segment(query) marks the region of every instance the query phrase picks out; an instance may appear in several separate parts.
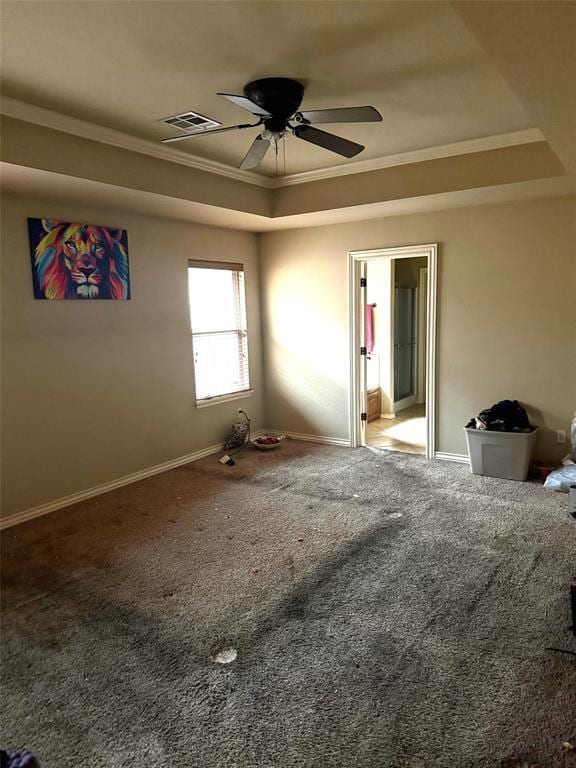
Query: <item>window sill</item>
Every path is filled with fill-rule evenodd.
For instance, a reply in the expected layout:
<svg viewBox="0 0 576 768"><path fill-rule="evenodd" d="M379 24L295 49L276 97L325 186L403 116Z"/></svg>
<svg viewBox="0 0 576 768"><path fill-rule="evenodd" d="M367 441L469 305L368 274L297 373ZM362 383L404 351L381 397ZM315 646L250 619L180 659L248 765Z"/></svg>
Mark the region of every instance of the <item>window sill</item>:
<svg viewBox="0 0 576 768"><path fill-rule="evenodd" d="M196 407L200 409L226 402L247 398L253 395L254 390L252 389L221 395L196 401Z"/></svg>

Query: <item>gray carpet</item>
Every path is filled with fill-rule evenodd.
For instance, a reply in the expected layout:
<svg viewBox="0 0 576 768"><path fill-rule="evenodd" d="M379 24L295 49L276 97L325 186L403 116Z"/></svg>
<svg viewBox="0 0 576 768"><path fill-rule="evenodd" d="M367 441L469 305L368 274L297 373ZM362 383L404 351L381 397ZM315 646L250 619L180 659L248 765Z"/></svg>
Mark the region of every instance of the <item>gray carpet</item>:
<svg viewBox="0 0 576 768"><path fill-rule="evenodd" d="M3 538L4 604L3 742L13 747L25 745L37 753L45 768L140 766L223 768L368 768L470 768L496 766L575 766L576 754L561 743L576 740L576 657L544 650L550 645L576 651L566 630L569 620L567 588L576 570L576 525L566 519L566 496L543 491L540 486L471 476L467 467L398 454L336 448L289 441L277 451L244 453L234 468L220 466L214 456L7 531ZM232 646L239 655L230 665L215 664L212 656Z"/></svg>

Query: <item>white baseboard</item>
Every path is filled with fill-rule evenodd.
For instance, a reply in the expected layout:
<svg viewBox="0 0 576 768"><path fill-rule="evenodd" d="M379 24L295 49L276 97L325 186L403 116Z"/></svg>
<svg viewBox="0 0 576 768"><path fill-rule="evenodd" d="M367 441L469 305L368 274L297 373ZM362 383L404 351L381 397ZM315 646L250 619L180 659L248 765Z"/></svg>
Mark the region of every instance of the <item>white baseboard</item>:
<svg viewBox="0 0 576 768"><path fill-rule="evenodd" d="M57 510L106 493L119 488L198 460L223 450L222 444L218 444L137 472L116 479L85 490L0 519L0 530L5 529L47 514ZM283 432L279 430L259 430L252 433L252 438L265 434L283 434L288 438L305 441L345 447L350 447L349 440L319 435L288 432ZM439 460L450 461L469 464L469 459L468 455L443 452L436 452L434 458Z"/></svg>
<svg viewBox="0 0 576 768"><path fill-rule="evenodd" d="M147 468L96 486L8 516L0 519L0 530L6 529L63 508L106 493L119 488L198 460L223 450L223 444L217 444L155 466ZM328 444L349 447L349 441L325 436L311 435L292 433L283 433L277 430L260 430L252 432L251 437L255 437L265 434L284 434L289 438Z"/></svg>
<svg viewBox="0 0 576 768"><path fill-rule="evenodd" d="M320 443L345 447L350 447L350 441L347 439L342 439L326 436L307 434L288 432L283 432L280 430L269 430L267 434L278 435L282 434L289 438L299 440Z"/></svg>
<svg viewBox="0 0 576 768"><path fill-rule="evenodd" d="M469 459L468 455L464 454L459 454L444 452L440 452L436 451L434 455L435 459L446 461L469 464Z"/></svg>
<svg viewBox="0 0 576 768"><path fill-rule="evenodd" d="M69 495L27 510L16 513L0 519L0 530L5 529L47 514L57 510L106 493L116 489L195 461L223 450L223 444L217 444L155 466L144 469L74 494ZM265 433L260 430L252 433L252 438Z"/></svg>
<svg viewBox="0 0 576 768"><path fill-rule="evenodd" d="M218 444L137 472L119 478L88 489L0 519L0 530L5 529L47 514L57 510L106 493L119 488L198 460L223 450L223 446ZM288 432L283 432L279 430L259 430L252 433L252 438L264 434L284 434L287 438L344 447L350 447L349 440L317 435ZM434 458L439 460L450 461L469 464L469 459L468 455L443 452L436 452Z"/></svg>
<svg viewBox="0 0 576 768"><path fill-rule="evenodd" d="M396 416L396 414L394 413L381 413L380 416L381 419L394 419Z"/></svg>
<svg viewBox="0 0 576 768"><path fill-rule="evenodd" d="M395 413L397 413L415 404L416 404L416 395L412 395L399 401L394 401L394 409Z"/></svg>

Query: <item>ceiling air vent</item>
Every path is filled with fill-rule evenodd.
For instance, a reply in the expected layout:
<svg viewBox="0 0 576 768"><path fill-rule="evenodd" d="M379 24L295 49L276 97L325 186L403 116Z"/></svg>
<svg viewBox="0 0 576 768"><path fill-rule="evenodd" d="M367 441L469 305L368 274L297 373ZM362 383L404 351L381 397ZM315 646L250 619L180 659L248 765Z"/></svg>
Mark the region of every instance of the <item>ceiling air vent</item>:
<svg viewBox="0 0 576 768"><path fill-rule="evenodd" d="M221 125L221 123L194 112L189 111L184 113L162 119L161 122L168 124L169 126L177 128L187 133L204 131L204 130L217 127Z"/></svg>

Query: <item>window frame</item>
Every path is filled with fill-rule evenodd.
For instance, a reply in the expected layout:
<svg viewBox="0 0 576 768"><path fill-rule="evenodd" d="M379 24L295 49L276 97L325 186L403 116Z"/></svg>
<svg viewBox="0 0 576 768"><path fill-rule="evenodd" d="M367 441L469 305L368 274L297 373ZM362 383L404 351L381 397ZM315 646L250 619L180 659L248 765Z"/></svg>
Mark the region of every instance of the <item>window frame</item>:
<svg viewBox="0 0 576 768"><path fill-rule="evenodd" d="M247 315L246 280L244 264L237 262L216 261L197 259L189 259L187 266L187 283L193 365L195 406L199 409L220 403L251 397L254 391L250 384L251 379L250 368L248 319ZM238 352L241 353L244 344L246 352L247 388L219 394L209 395L200 399L197 394L196 364L194 348L194 337L209 336L216 336L221 334L238 334ZM235 300L241 303L237 310L237 315L241 320L239 327L216 331L202 331L194 332L193 327L189 287L190 269L211 269L227 271L233 273ZM243 278L240 282L240 273L242 273Z"/></svg>

